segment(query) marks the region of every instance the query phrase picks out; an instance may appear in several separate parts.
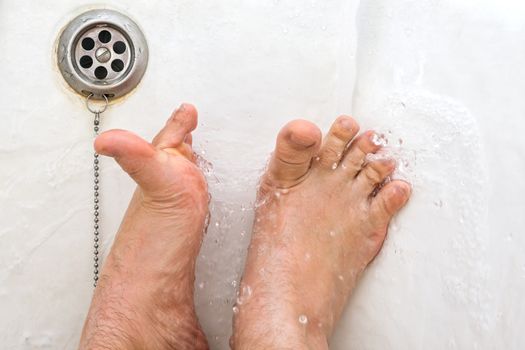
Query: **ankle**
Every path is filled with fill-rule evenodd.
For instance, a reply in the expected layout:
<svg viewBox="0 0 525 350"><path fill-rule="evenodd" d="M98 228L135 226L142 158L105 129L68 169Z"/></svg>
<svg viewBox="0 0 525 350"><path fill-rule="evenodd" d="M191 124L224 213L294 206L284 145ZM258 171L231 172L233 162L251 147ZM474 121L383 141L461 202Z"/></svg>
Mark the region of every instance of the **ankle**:
<svg viewBox="0 0 525 350"><path fill-rule="evenodd" d="M151 279L144 280L140 283L131 276L104 269L95 292L90 310L86 320L81 341L80 349L96 349L100 348L129 349L207 349L207 342L199 324L194 307L192 280L188 278L182 278L178 280L176 288L170 278L157 278L158 283L153 283ZM113 272L109 277L107 272ZM178 289L180 293L173 293Z"/></svg>
<svg viewBox="0 0 525 350"><path fill-rule="evenodd" d="M298 313L291 305L279 305L269 300L262 301L255 298L249 302L241 306L234 320L234 329L231 341L231 345L233 349L294 349L302 350L319 349L328 349L327 332L325 328L321 323L314 320L309 320L305 314Z"/></svg>
<svg viewBox="0 0 525 350"><path fill-rule="evenodd" d="M151 302L148 307L145 303L127 302L126 298L100 297L98 301L94 299L94 303L88 315L81 340L79 349L93 349L106 348L127 350L138 349L160 349L201 350L208 349L207 341L198 321L193 305L193 300L187 305L171 306L165 309Z"/></svg>
<svg viewBox="0 0 525 350"><path fill-rule="evenodd" d="M134 312L132 307L127 302L124 298L119 301L98 296L94 299L85 322L80 342L79 349L83 350L104 348L105 349L136 349L146 344L143 335L144 329L137 324L131 316Z"/></svg>
<svg viewBox="0 0 525 350"><path fill-rule="evenodd" d="M285 325L274 325L268 328L262 320L256 326L250 327L238 326L234 333L230 342L231 347L235 350L250 349L254 350L261 349L286 349L309 350L321 350L328 349L328 342L326 337L322 332L306 330L298 327L288 327ZM242 330L239 328L245 328Z"/></svg>

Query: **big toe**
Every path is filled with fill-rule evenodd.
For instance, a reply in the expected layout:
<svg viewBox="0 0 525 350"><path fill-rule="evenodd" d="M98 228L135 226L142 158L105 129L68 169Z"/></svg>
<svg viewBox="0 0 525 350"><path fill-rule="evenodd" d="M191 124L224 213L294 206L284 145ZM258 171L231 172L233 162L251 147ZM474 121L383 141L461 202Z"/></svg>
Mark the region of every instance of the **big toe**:
<svg viewBox="0 0 525 350"><path fill-rule="evenodd" d="M407 182L396 180L386 184L385 186L380 189L376 196L372 198L371 209L371 217L374 224L379 227L386 227L394 215L402 208L403 208L408 201L411 194L411 187Z"/></svg>
<svg viewBox="0 0 525 350"><path fill-rule="evenodd" d="M267 175L271 185L282 188L288 188L300 183L307 173L310 167L313 156L317 154L319 150L321 142L321 132L315 124L304 120L296 120L289 123L282 128L277 138L275 151L270 162Z"/></svg>
<svg viewBox="0 0 525 350"><path fill-rule="evenodd" d="M131 132L123 130L111 130L101 134L95 141L94 147L97 153L114 158L121 167L125 171L136 181L138 185L147 190L156 186L156 182L157 174L162 174L159 167L159 163L156 159L158 152L152 145L135 134Z"/></svg>

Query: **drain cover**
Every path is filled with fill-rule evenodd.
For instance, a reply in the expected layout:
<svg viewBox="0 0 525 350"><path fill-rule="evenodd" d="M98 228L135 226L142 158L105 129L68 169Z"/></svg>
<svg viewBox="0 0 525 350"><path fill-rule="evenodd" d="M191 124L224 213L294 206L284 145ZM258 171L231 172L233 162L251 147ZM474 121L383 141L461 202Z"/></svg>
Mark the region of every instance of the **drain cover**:
<svg viewBox="0 0 525 350"><path fill-rule="evenodd" d="M144 36L136 23L126 16L116 11L107 9L97 9L88 11L74 18L63 31L60 37L57 50L57 60L59 69L66 82L77 92L85 96L93 94L92 99L104 99L104 95L111 98L118 98L130 92L140 81L147 67L148 55L148 47Z"/></svg>

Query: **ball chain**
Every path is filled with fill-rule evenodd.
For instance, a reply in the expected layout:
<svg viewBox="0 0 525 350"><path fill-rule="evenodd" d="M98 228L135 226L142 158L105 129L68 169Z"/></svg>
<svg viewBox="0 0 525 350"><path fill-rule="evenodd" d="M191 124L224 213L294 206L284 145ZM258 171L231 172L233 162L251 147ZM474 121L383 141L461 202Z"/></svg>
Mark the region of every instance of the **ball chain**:
<svg viewBox="0 0 525 350"><path fill-rule="evenodd" d="M96 151L94 154L93 165L94 176L93 178L94 184L93 191L94 189L93 206L94 210L93 214L94 252L93 250L94 266L93 284L96 288L99 278L99 239L100 233L99 228L100 198L99 200L100 188L100 172L99 155ZM90 100L95 95L91 92L86 99L86 106L89 111L94 114L93 129L95 138L99 135L100 125L100 116L107 108L109 104L109 100L106 94L101 95L105 99L105 103L101 109L93 109L90 105Z"/></svg>
<svg viewBox="0 0 525 350"><path fill-rule="evenodd" d="M99 211L100 207L99 198L100 183L99 174L100 167L99 166L99 154L95 152L94 155L93 167L94 171L94 214L93 218L94 224L94 277L94 286L96 288L99 277L99 237L100 233L99 228ZM94 128L95 137L98 136L100 127L100 113L95 113L94 124Z"/></svg>

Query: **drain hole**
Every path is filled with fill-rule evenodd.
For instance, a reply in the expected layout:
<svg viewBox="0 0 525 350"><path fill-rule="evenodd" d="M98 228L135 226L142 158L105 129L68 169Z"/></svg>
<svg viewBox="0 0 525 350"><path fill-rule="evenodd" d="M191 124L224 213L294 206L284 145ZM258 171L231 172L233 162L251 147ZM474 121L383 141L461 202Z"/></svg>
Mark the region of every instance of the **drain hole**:
<svg viewBox="0 0 525 350"><path fill-rule="evenodd" d="M96 68L94 72L95 76L99 79L104 79L107 75L108 73L105 67L101 66L100 66Z"/></svg>
<svg viewBox="0 0 525 350"><path fill-rule="evenodd" d="M86 50L88 51L94 48L95 44L94 40L91 38L87 37L82 40L82 47Z"/></svg>
<svg viewBox="0 0 525 350"><path fill-rule="evenodd" d="M118 54L121 54L125 52L126 48L126 47L125 43L121 41L118 41L114 43L113 48L114 52Z"/></svg>
<svg viewBox="0 0 525 350"><path fill-rule="evenodd" d="M79 61L81 67L86 68L86 69L91 67L93 64L93 59L89 56L82 56Z"/></svg>
<svg viewBox="0 0 525 350"><path fill-rule="evenodd" d="M123 61L119 59L115 59L111 64L111 69L112 67L113 71L118 72L122 71L124 68L124 63Z"/></svg>
<svg viewBox="0 0 525 350"><path fill-rule="evenodd" d="M103 43L108 43L111 39L111 33L109 31L105 30L104 30L100 32L98 36L99 40Z"/></svg>

